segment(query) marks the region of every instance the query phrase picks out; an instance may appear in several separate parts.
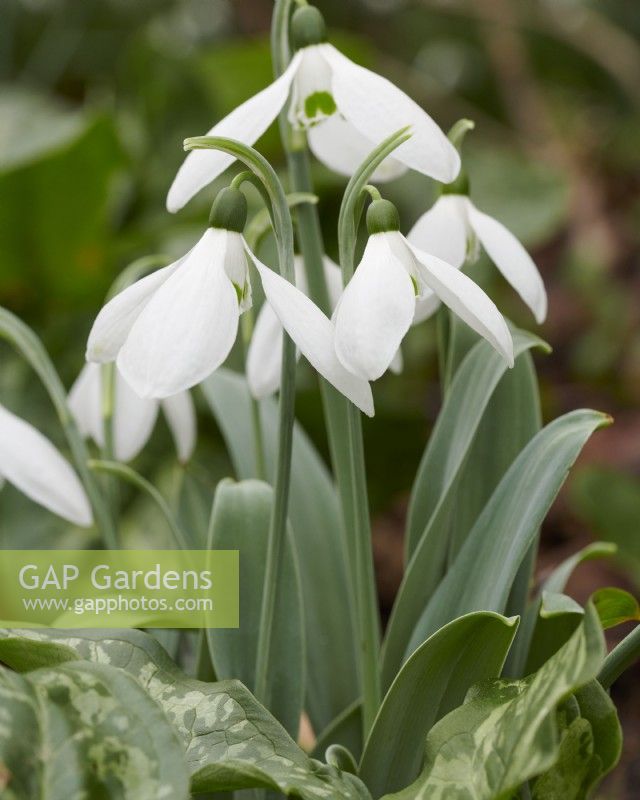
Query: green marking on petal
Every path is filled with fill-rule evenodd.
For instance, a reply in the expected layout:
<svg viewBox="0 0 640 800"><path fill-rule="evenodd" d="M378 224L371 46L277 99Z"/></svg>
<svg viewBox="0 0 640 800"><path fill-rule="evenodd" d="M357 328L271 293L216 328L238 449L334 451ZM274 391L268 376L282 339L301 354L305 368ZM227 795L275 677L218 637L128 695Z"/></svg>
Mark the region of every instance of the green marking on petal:
<svg viewBox="0 0 640 800"><path fill-rule="evenodd" d="M318 91L306 97L304 104L305 115L309 121L313 121L318 118L321 119L331 116L338 110L333 96L328 91Z"/></svg>

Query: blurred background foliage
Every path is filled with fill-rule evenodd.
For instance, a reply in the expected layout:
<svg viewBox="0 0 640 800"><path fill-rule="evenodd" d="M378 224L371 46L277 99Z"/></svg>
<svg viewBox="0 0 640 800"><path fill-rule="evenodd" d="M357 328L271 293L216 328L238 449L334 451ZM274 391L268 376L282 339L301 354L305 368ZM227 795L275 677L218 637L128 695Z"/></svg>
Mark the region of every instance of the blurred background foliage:
<svg viewBox="0 0 640 800"><path fill-rule="evenodd" d="M334 42L354 59L388 76L428 109L445 129L463 115L477 121L464 149L474 202L506 223L527 244L542 272L550 294L550 315L541 332L554 348L552 356L538 358L545 420L581 405L611 412L617 423L594 439L548 521L543 537L542 570L594 536L617 541L621 554L617 564L585 566L572 591L579 600L607 580L638 587L640 580L640 5L625 0L321 0ZM210 187L175 218L164 211L165 193L182 158L182 138L200 133L271 80L268 33L272 2L261 0L0 0L0 302L27 320L43 338L68 387L80 369L89 326L113 278L133 259L151 253L180 254L200 233L214 192ZM435 363L435 324L414 328L405 346L406 369L401 377L385 376L375 387L377 418L365 428L383 604L389 604L402 568L400 539L408 489L439 401ZM71 545L87 539L85 533L69 532L7 487L0 502L0 535L3 546ZM36 381L8 348L0 344L0 399L60 442L54 418ZM189 474L204 497L229 466L215 425L203 418L201 443ZM426 179L411 173L386 190L401 209L405 231L432 202L435 187ZM328 252L336 255L335 228L344 180L315 165L314 170ZM161 425L136 467L158 475L170 493L183 478L173 465L170 439ZM482 260L473 270L505 311L521 326L533 328L533 320L490 266ZM303 423L322 449L322 418L313 382L303 369L298 410ZM138 543L154 523L153 512L138 498L127 496L131 535ZM266 156L282 169L277 132L272 128L259 144Z"/></svg>

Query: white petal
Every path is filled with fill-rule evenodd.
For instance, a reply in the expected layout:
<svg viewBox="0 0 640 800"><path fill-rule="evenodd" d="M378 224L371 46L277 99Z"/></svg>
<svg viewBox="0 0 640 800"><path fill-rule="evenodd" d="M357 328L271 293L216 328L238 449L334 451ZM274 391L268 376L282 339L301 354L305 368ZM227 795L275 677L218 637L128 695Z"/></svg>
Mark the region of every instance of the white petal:
<svg viewBox="0 0 640 800"><path fill-rule="evenodd" d="M77 525L88 527L92 524L92 513L88 499L76 474L52 443L33 427L0 406L0 467L3 477L30 498L56 514Z"/></svg>
<svg viewBox="0 0 640 800"><path fill-rule="evenodd" d="M467 233L466 210L463 204L464 199L456 195L442 195L435 203L432 208L419 218L407 236L407 240L418 248L443 260L459 269L465 262L467 250Z"/></svg>
<svg viewBox="0 0 640 800"><path fill-rule="evenodd" d="M238 107L209 130L207 135L225 137L237 140L245 144L253 145L272 123L286 102L293 79L303 56L299 52L294 57L285 72L270 85ZM167 208L171 213L180 209L201 189L213 180L235 161L235 157L217 150L195 150L190 152L181 166L170 188L167 199Z"/></svg>
<svg viewBox="0 0 640 800"><path fill-rule="evenodd" d="M282 360L283 329L279 319L269 303L265 302L259 312L253 332L247 355L246 369L248 384L252 394L257 400L269 396L278 390L280 383Z"/></svg>
<svg viewBox="0 0 640 800"><path fill-rule="evenodd" d="M324 274L328 292L331 308L335 309L342 295L344 289L342 271L339 265L338 265L325 255L323 259Z"/></svg>
<svg viewBox="0 0 640 800"><path fill-rule="evenodd" d="M186 463L191 458L196 444L197 429L195 409L191 395L188 391L184 391L161 401L162 408L173 437L176 448L178 459L181 463Z"/></svg>
<svg viewBox="0 0 640 800"><path fill-rule="evenodd" d="M416 307L413 320L411 325L417 325L431 317L438 309L441 304L440 300L434 292L430 291L416 300Z"/></svg>
<svg viewBox="0 0 640 800"><path fill-rule="evenodd" d="M308 141L311 151L320 162L338 174L351 176L376 146L376 142L364 136L338 112L322 122L308 130ZM407 172L407 167L392 157L388 157L373 174L371 180L375 182L386 182L394 179Z"/></svg>
<svg viewBox="0 0 640 800"><path fill-rule="evenodd" d="M236 291L224 268L229 232L209 228L182 265L153 297L135 323L117 359L118 367L135 392L141 396L161 398L171 396L200 382L224 362L235 340L239 317L239 309Z"/></svg>
<svg viewBox="0 0 640 800"><path fill-rule="evenodd" d="M156 422L158 410L158 404L156 400L143 398L137 395L125 379L116 368L115 381L115 398L113 423L113 446L115 459L122 462L127 462L137 456L149 439Z"/></svg>
<svg viewBox="0 0 640 800"><path fill-rule="evenodd" d="M92 438L99 446L103 446L104 442L102 408L102 387L101 372L104 366L94 363L87 363L83 368L71 389L68 398L68 404L77 426L83 438Z"/></svg>
<svg viewBox="0 0 640 800"><path fill-rule="evenodd" d="M423 279L447 306L451 308L456 314L474 330L489 341L492 345L505 359L511 367L514 362L512 337L505 321L495 305L482 289L463 273L440 259L412 246L407 242L413 253L419 266L423 267L422 274Z"/></svg>
<svg viewBox="0 0 640 800"><path fill-rule="evenodd" d="M336 388L367 415L373 416L373 401L370 386L366 381L360 379L345 369L336 356L334 344L334 329L332 323L309 298L293 285L261 263L247 247L248 252L260 275L266 298L287 332L313 367Z"/></svg>
<svg viewBox="0 0 640 800"><path fill-rule="evenodd" d="M94 323L88 339L86 357L88 361L106 363L115 360L133 325L156 291L167 281L190 254L186 255L176 262L149 275L136 282L118 294L101 309Z"/></svg>
<svg viewBox="0 0 640 800"><path fill-rule="evenodd" d="M291 124L296 128L303 129L316 124L325 118L331 111L323 101L319 104L312 102L308 107L307 102L312 98L328 100L330 106L333 106L331 96L331 69L324 56L324 49L322 45L309 45L300 50L301 60L293 82L288 118Z"/></svg>
<svg viewBox="0 0 640 800"><path fill-rule="evenodd" d="M460 160L458 152L438 126L424 110L388 80L352 62L330 45L325 45L325 55L333 70L333 95L339 111L364 136L377 144L403 127L411 126L413 136L394 151L393 157L411 168L445 183L452 181L460 170Z"/></svg>
<svg viewBox="0 0 640 800"><path fill-rule="evenodd" d="M414 286L406 266L399 259L388 242L388 234L383 233L370 236L361 261L344 292L335 318L336 332L336 351L341 362L352 372L365 379L374 380L380 377L389 367L413 319L416 302ZM411 261L409 252L406 258Z"/></svg>
<svg viewBox="0 0 640 800"><path fill-rule="evenodd" d="M532 311L538 323L542 323L546 317L547 309L547 296L543 281L535 264L523 246L507 228L495 219L480 211L469 201L469 218L472 226L487 253L506 279Z"/></svg>

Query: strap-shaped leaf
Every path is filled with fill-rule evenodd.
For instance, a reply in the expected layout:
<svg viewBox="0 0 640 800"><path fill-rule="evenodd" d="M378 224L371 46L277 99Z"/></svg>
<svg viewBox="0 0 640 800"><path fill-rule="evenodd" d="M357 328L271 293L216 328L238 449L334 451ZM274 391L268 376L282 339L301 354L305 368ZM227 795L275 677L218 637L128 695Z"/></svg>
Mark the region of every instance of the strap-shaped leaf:
<svg viewBox="0 0 640 800"><path fill-rule="evenodd" d="M583 623L564 646L531 678L521 681L495 681L479 685L470 691L467 701L436 724L427 736L424 768L418 780L399 793L385 796L389 800L442 800L455 797L477 800L509 800L522 783L550 768L558 757L559 740L555 715L558 704L571 693L595 677L606 653L604 640L595 610L589 605Z"/></svg>
<svg viewBox="0 0 640 800"><path fill-rule="evenodd" d="M405 658L441 626L461 615L478 610L504 611L516 573L536 537L538 528L562 485L570 468L593 431L609 423L610 418L600 413L588 410L579 410L563 416L546 426L519 455L498 486L470 533L464 546L419 619L406 652Z"/></svg>
<svg viewBox="0 0 640 800"><path fill-rule="evenodd" d="M159 644L150 636L138 630L106 631L43 631L35 630L0 630L0 659L19 671L29 659L27 653L32 642L39 642L39 661L45 661L47 643L53 643L49 657L52 665L74 652L77 657L120 668L134 678L165 713L182 741L191 777L191 792L219 792L243 788L262 787L276 790L285 795L310 800L342 798L346 800L369 800L369 794L358 779L312 759L303 752L274 718L239 681L232 680L215 683L207 683L189 678L171 660ZM15 647L15 640L20 640L21 647Z"/></svg>
<svg viewBox="0 0 640 800"><path fill-rule="evenodd" d="M470 687L476 683L498 677L517 628L517 621L492 613L478 612L458 619L445 626L432 636L407 660L387 693L369 736L358 773L374 797L400 789L419 774L423 753L425 735L438 720L461 703Z"/></svg>
<svg viewBox="0 0 640 800"><path fill-rule="evenodd" d="M486 501L486 491L490 493L517 452L509 452L503 460L494 455L489 459L484 457L468 460L493 395L508 369L506 363L486 341L482 340L473 346L462 362L450 387L424 455L412 491L407 530L407 552L410 557L401 587L395 601L384 644L383 671L383 685L389 685L401 664L415 624L444 574L451 544L451 537L463 538L455 534L470 523L458 514L457 526L452 524L457 505L468 506ZM514 331L514 353L517 359L532 347L546 347L540 339L524 331ZM463 503L456 504L458 483L465 474L467 484ZM509 434L509 447L514 448L514 436ZM471 471L482 475L469 477ZM492 426L498 424L496 420L490 420Z"/></svg>
<svg viewBox="0 0 640 800"><path fill-rule="evenodd" d="M314 632L307 641L307 695L306 708L315 730L320 731L360 695L355 644L357 638L353 621L353 590L349 578L347 550L336 491L327 469L301 427L295 425L289 517L294 532L300 567L306 630ZM255 477L256 460L252 435L251 400L245 379L240 375L221 368L202 384L205 396L223 434L238 477L243 479ZM260 402L267 474L272 479L275 463L277 426L277 405L269 399Z"/></svg>
<svg viewBox="0 0 640 800"><path fill-rule="evenodd" d="M74 661L58 667L35 670L24 677L0 667L0 701L3 722L0 726L0 794L7 800L66 800L77 797L119 797L125 800L186 800L189 796L189 777L180 740L159 707L130 675L107 665Z"/></svg>
<svg viewBox="0 0 640 800"><path fill-rule="evenodd" d="M209 537L209 547L213 549L238 549L240 554L240 627L236 629L212 629L207 632L216 676L220 679L238 678L252 691L255 686L255 670L269 526L273 497L273 489L262 481L248 480L237 483L225 479L218 486L214 500ZM297 736L304 697L304 637L300 580L292 533L289 529L278 590L269 673L270 680L268 708L291 735Z"/></svg>

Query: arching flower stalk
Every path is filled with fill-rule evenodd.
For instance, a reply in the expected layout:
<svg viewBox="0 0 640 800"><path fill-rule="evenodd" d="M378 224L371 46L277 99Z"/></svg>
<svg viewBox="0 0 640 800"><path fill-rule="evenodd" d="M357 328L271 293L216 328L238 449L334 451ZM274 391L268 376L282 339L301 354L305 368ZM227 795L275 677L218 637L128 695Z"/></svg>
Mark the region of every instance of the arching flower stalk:
<svg viewBox="0 0 640 800"><path fill-rule="evenodd" d="M314 6L303 6L294 12L291 22L291 39L297 51L287 68L271 85L244 103L213 127L207 135L229 137L247 144L255 143L289 102L288 119L294 129L307 132L311 149L320 161L341 174L351 175L375 145L400 128L411 126L413 137L397 149L393 156L381 164L375 176L376 180L392 179L411 168L445 183L452 181L459 171L460 159L456 149L429 115L403 92L386 79L352 62L327 41L326 27L321 13ZM170 211L177 211L201 189L223 172L235 160L232 155L211 150L189 153L169 190L167 206Z"/></svg>
<svg viewBox="0 0 640 800"><path fill-rule="evenodd" d="M135 283L113 298L98 315L89 337L86 359L103 364L115 360L122 377L141 398L168 398L201 382L225 361L236 339L240 315L252 305L249 263L253 263L260 277L267 302L280 323L315 369L367 414L373 415L373 401L368 383L356 377L341 364L334 352L332 322L298 289L259 261L242 236L247 211L245 195L238 189L230 187L219 193L212 207L210 225L196 245L183 258Z"/></svg>
<svg viewBox="0 0 640 800"><path fill-rule="evenodd" d="M374 380L380 377L388 368L417 313L422 316L428 308L443 302L474 330L489 341L512 367L513 363L513 342L505 320L489 297L466 275L441 259L414 246L399 231L400 224L397 209L388 201L376 198L367 211L368 241L361 261L345 290L335 315L337 355L344 366L364 380Z"/></svg>
<svg viewBox="0 0 640 800"><path fill-rule="evenodd" d="M158 417L158 412L162 410L174 440L178 460L184 464L190 459L196 444L196 416L193 401L189 392L184 391L160 400L139 397L115 367L114 370L114 395L111 425L113 456L117 461L128 462L137 456L150 438ZM103 409L104 384L102 364L88 363L84 367L70 390L68 402L79 430L85 438L90 438L102 449L106 447L107 435Z"/></svg>
<svg viewBox="0 0 640 800"><path fill-rule="evenodd" d="M0 488L5 479L32 500L66 520L82 527L90 527L94 522L90 503L77 475L67 461L47 438L31 425L0 405Z"/></svg>

